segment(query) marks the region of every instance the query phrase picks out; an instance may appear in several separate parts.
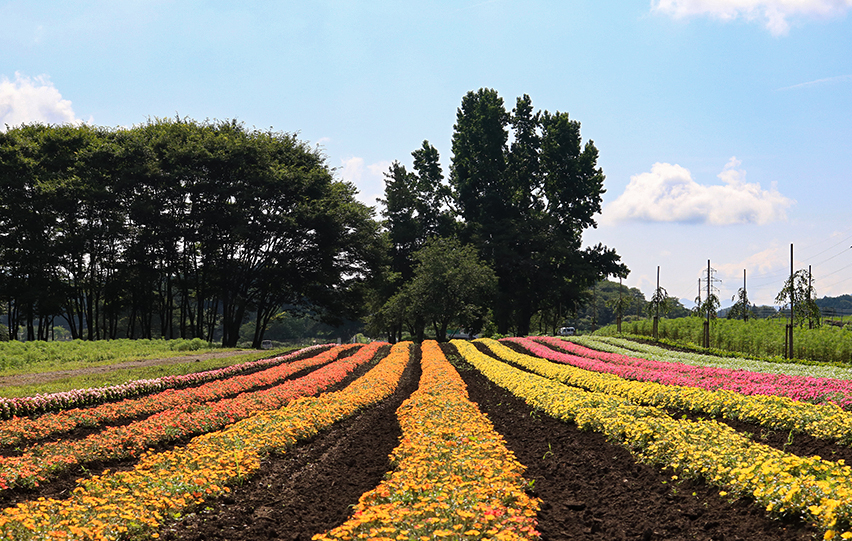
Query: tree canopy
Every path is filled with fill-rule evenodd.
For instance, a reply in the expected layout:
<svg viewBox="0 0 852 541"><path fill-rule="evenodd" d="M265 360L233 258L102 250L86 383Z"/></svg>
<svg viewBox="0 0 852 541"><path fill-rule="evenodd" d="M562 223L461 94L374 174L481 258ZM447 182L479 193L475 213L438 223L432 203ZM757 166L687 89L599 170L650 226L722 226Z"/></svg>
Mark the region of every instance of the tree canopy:
<svg viewBox="0 0 852 541"><path fill-rule="evenodd" d="M74 338L173 337L213 339L215 329L221 329L223 345L234 346L249 312L257 312L254 342L261 342L266 324L283 306L333 322L357 308L348 294L351 283L363 280L376 253L376 226L370 209L354 199L355 186L334 179L323 155L291 134L247 129L236 121L200 123L180 118L173 120L154 120L130 129L109 129L86 126L27 125L0 133L0 275L10 330L14 337L20 324L26 327L27 339L43 338L54 317L65 319Z"/></svg>
<svg viewBox="0 0 852 541"><path fill-rule="evenodd" d="M563 112L535 111L528 95L521 96L512 110L507 112L501 97L491 88L465 94L458 110L454 128L449 178L445 181L437 164L437 151L427 142L413 154L416 173L409 173L396 161L386 175L384 226L391 246L393 277L396 291L411 278L414 250L431 238L457 237L462 245L473 247L481 259L493 269L498 281L491 305L491 317L498 333L528 334L533 316L546 311L551 319L563 319L586 303L585 291L605 276L626 276L628 272L615 251L604 246L582 247L582 232L596 224L594 216L601 211L604 175L597 165L598 152L592 142L582 143L579 123ZM374 309L375 320L388 328L405 312L388 304L384 310ZM412 321L413 335L426 322ZM389 300L391 294L376 299Z"/></svg>

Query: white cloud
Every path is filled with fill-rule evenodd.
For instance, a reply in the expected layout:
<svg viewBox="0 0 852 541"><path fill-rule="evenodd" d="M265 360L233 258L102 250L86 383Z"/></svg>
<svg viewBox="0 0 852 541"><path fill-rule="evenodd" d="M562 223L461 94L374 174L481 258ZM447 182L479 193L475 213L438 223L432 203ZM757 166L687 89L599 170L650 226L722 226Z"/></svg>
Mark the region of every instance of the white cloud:
<svg viewBox="0 0 852 541"><path fill-rule="evenodd" d="M37 122L48 124L63 124L67 123L78 124L82 122L73 111L71 101L64 99L50 81L48 77L43 75L33 78L28 77L16 72L14 82L4 76L0 78L0 130L5 130L6 126L12 127L26 123Z"/></svg>
<svg viewBox="0 0 852 541"><path fill-rule="evenodd" d="M744 269L753 277L760 276L772 273L783 272L785 267L789 266L789 249L775 243L770 247L753 254L740 261L718 265L717 269L722 276L727 280L735 284L737 288L741 286L742 273ZM783 275L781 279L783 283Z"/></svg>
<svg viewBox="0 0 852 541"><path fill-rule="evenodd" d="M377 205L377 198L383 197L384 193L384 174L389 168L392 162L386 161L381 161L371 164L365 164L364 158L356 157L341 160L342 165L339 171L343 180L353 183L358 188L359 192L357 195L358 199L369 206L373 206Z"/></svg>
<svg viewBox="0 0 852 541"><path fill-rule="evenodd" d="M852 74L832 77L819 79L776 89L776 91L784 91L819 86L852 80Z"/></svg>
<svg viewBox="0 0 852 541"><path fill-rule="evenodd" d="M778 36L787 34L790 26L789 18L803 16L831 17L843 14L852 7L852 0L651 0L652 9L679 18L698 16L709 16L724 20L743 19L762 22L772 34Z"/></svg>
<svg viewBox="0 0 852 541"><path fill-rule="evenodd" d="M746 183L744 170L738 169L740 162L732 157L718 176L725 185L702 185L694 182L688 169L676 164L655 163L649 172L632 176L630 182L622 195L604 208L601 222L605 224L631 220L655 222L672 222L703 223L713 225L725 225L751 223L762 224L786 219L786 209L796 202L781 195L774 186L769 190L763 190L758 183Z"/></svg>

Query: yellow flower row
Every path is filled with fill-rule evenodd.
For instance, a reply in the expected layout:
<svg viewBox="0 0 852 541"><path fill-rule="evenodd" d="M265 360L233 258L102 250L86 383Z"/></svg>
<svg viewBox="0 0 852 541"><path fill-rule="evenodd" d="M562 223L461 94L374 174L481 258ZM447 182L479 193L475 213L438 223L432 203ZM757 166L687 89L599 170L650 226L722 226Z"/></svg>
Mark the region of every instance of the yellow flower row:
<svg viewBox="0 0 852 541"><path fill-rule="evenodd" d="M839 535L845 539L852 538L852 532L848 531L852 522L852 469L841 461L836 463L815 457L803 458L751 441L724 424L713 421L693 421L672 418L659 408L635 405L624 398L600 392L587 392L516 368L480 352L469 342L453 341L460 354L491 380L533 405L558 418L575 421L579 428L603 432L610 439L626 446L643 460L669 468L687 476L700 477L737 495L748 495L764 505L772 513L802 517L823 530L827 540Z"/></svg>
<svg viewBox="0 0 852 541"><path fill-rule="evenodd" d="M145 454L133 470L105 474L81 481L68 500L39 499L8 508L0 514L0 538L7 540L56 540L73 539L112 540L141 535L158 527L167 517L175 516L208 497L228 492L228 485L238 484L258 469L262 457L271 452L283 452L296 441L310 437L322 429L366 406L389 396L397 387L402 373L410 358L411 342L395 344L388 356L362 377L340 391L295 400L287 407L254 415L223 430L196 437L187 446L166 452Z"/></svg>
<svg viewBox="0 0 852 541"><path fill-rule="evenodd" d="M477 341L484 344L499 357L543 376L591 391L602 392L624 397L637 404L682 410L749 422L773 429L790 430L806 433L820 439L836 440L845 444L852 444L852 415L833 403L815 404L793 400L787 397L768 395L746 395L725 389L709 390L692 387L629 380L613 375L586 370L519 353L494 340L482 339Z"/></svg>
<svg viewBox="0 0 852 541"><path fill-rule="evenodd" d="M362 495L352 518L341 526L312 538L317 541L332 541L358 539L423 540L438 538L519 540L537 538L535 518L539 503L524 492L523 467L505 446L502 438L487 419L468 398L464 383L433 340L422 344L422 375L419 388L399 409L397 413L403 433L402 441L392 454L396 469L375 489Z"/></svg>

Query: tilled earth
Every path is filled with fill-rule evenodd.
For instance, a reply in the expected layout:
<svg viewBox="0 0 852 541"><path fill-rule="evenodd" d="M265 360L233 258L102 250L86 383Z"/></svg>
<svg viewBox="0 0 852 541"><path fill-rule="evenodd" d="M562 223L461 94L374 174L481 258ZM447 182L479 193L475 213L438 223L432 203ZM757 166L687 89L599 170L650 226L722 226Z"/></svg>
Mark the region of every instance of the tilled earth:
<svg viewBox="0 0 852 541"><path fill-rule="evenodd" d="M527 470L525 477L533 482L533 494L542 500L538 528L544 540L580 539L599 540L800 540L821 538L817 531L799 521L784 521L768 518L761 507L747 500L719 496L719 490L699 482L673 481L671 473L637 462L626 449L609 443L599 434L581 431L574 426L544 415L490 382L474 370L461 367L460 372L467 385L471 399L485 412ZM391 467L387 458L401 436L394 411L417 388L420 372L419 353L406 370L398 391L389 399L342 422L283 454L267 458L260 473L222 498L209 502L159 531L161 540L227 539L232 540L309 540L313 534L332 528L347 519L360 495L376 486ZM754 434L755 439L797 454L852 461L850 449L799 435L793 437L742 423L731 423L736 429ZM444 345L448 357L457 358L453 346Z"/></svg>

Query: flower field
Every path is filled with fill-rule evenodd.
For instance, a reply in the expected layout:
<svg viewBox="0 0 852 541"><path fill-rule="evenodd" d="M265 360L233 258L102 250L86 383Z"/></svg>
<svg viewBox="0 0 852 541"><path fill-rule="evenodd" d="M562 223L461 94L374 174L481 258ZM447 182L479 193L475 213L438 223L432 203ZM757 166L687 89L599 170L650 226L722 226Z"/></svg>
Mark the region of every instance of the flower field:
<svg viewBox="0 0 852 541"><path fill-rule="evenodd" d="M852 537L852 422L844 408L847 380L826 376L738 370L733 366L716 366L611 341L579 344L543 337L494 340L355 345L316 348L262 363L252 369L205 375L194 382L0 422L0 539L182 539L313 539L317 541L467 539L848 539Z"/></svg>

